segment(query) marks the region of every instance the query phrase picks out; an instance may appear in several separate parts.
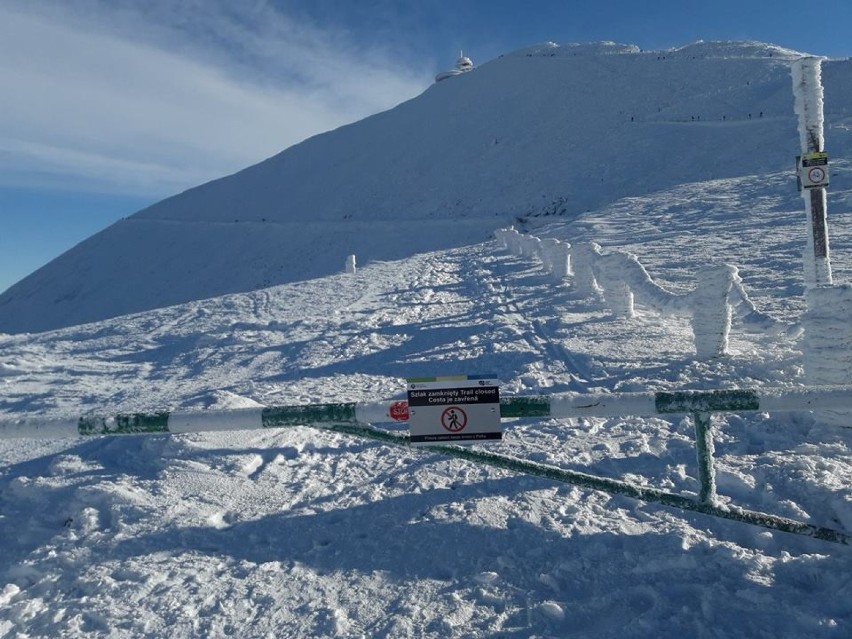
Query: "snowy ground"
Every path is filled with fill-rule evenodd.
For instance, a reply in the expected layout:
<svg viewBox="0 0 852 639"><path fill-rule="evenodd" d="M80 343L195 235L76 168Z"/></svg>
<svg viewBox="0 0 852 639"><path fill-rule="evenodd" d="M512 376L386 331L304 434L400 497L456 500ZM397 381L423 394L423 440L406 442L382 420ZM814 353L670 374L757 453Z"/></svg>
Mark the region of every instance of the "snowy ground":
<svg viewBox="0 0 852 639"><path fill-rule="evenodd" d="M848 637L852 632L852 553L849 548L455 461L301 427L281 430L55 441L0 440L0 637L649 637ZM368 265L353 276L343 274L40 334L0 336L0 415L58 415L383 399L403 395L405 376L493 372L503 381L502 393L802 385L800 338L746 332L735 323L728 358L696 363L687 320L664 318L642 307L634 320L616 320L594 299L576 299L569 282L553 285L535 262L511 256L493 242ZM654 277L677 290L689 290L698 266L717 259L735 263L758 307L793 325L802 311L800 259L804 233L800 199L784 190L789 174L687 185L651 197L626 199L569 223L536 226L534 233L572 241L584 239L636 253ZM737 504L852 532L852 430L826 428L812 414L763 414L719 416L716 449L719 493ZM698 492L690 420L625 417L615 419L507 421L500 452L677 492ZM842 203L831 219L837 277L852 273L852 224ZM842 187L831 196L844 203Z"/></svg>

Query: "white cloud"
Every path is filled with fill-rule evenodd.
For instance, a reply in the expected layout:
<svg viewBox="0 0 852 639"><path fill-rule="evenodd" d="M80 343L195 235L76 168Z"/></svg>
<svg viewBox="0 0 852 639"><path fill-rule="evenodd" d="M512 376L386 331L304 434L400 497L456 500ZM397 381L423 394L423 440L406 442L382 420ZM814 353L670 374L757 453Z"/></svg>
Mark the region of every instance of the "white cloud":
<svg viewBox="0 0 852 639"><path fill-rule="evenodd" d="M385 51L357 46L342 35L294 21L265 4L204 2L193 16L191 3L141 2L146 14L131 1L102 3L98 0L33 1L0 6L0 174L5 185L60 186L103 191L163 195L239 169L271 155L307 137L392 106L419 93L429 84L429 71L397 68ZM238 6L244 12L237 16L227 14L227 6Z"/></svg>

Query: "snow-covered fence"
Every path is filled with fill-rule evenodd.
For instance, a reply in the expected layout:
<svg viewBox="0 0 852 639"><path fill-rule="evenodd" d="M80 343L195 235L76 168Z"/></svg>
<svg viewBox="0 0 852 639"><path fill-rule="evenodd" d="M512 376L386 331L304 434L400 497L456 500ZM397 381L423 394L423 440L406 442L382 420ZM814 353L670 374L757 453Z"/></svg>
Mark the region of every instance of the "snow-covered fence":
<svg viewBox="0 0 852 639"><path fill-rule="evenodd" d="M732 318L735 312L750 328L771 332L781 332L787 328L781 323L758 310L745 292L736 267L728 264L707 265L698 272L696 289L686 294L673 293L654 281L635 255L625 252L604 253L600 246L595 242L570 244L552 240L543 240L519 233L513 228L496 230L496 236L507 250L521 257L537 257L542 260L543 267L559 281L571 276L572 287L579 297L591 297L601 295L606 306L619 318L633 318L635 302L645 305L665 315L690 317L698 359L708 359L726 354ZM551 255L557 249L561 252L557 266Z"/></svg>
<svg viewBox="0 0 852 639"><path fill-rule="evenodd" d="M478 449L449 445L430 445L417 449L447 455L478 463L641 500L852 546L852 534L766 513L747 510L730 504L720 504L716 496L711 415L716 412L783 411L852 409L852 387L848 387L744 390L738 389L589 394L567 393L548 395L502 397L500 403L501 418L533 417L537 418L615 417L690 414L694 417L700 493L696 496L672 493ZM0 438L41 438L243 430L277 427L309 426L407 447L411 442L406 434L371 425L400 419L400 415L407 415L407 403L396 400L366 403L340 403L177 413L164 412L125 414L109 417L87 415L76 419L55 420L37 419L0 420Z"/></svg>
<svg viewBox="0 0 852 639"><path fill-rule="evenodd" d="M571 274L571 258L570 245L555 239L540 239L536 237L520 233L511 227L507 229L498 229L495 233L497 238L507 250L516 255L533 258L541 260L544 270L552 275L558 282Z"/></svg>

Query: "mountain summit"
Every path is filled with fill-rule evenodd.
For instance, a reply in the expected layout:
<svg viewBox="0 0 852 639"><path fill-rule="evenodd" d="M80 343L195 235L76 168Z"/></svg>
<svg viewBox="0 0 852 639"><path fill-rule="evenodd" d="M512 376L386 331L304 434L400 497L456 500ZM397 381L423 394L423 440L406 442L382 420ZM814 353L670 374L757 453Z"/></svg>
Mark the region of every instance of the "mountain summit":
<svg viewBox="0 0 852 639"><path fill-rule="evenodd" d="M482 242L500 225L552 214L570 219L624 197L646 195L684 183L776 171L792 165L799 148L790 77L790 62L803 54L756 42L699 42L677 49L653 52L614 43L556 45L549 43L513 52L429 87L423 94L388 111L304 141L259 164L161 201L85 240L0 295L0 332L41 331L189 301L321 276L342 270L348 254L356 254L360 263L400 258L424 251ZM828 144L835 153L852 146L844 104L852 103L852 61L843 60L823 64L827 128L838 125Z"/></svg>

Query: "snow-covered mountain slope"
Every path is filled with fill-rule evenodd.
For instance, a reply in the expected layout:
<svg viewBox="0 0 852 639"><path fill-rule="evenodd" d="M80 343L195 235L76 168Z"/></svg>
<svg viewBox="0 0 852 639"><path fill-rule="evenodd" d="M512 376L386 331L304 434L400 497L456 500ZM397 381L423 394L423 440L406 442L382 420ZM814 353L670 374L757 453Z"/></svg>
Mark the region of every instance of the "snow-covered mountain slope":
<svg viewBox="0 0 852 639"><path fill-rule="evenodd" d="M391 110L313 138L255 166L168 199L119 222L87 240L0 295L0 332L40 331L232 292L246 291L338 272L350 253L364 263L482 241L495 228L518 217L557 214L570 218L629 196L646 196L682 183L759 174L789 168L799 149L788 64L799 54L759 43L698 43L675 50L651 53L620 45L544 45L506 55L458 77L434 85L418 97ZM829 150L837 154L852 148L852 61L837 61L824 63Z"/></svg>
<svg viewBox="0 0 852 639"><path fill-rule="evenodd" d="M54 441L0 440L0 635L31 637L385 637L389 638L584 637L841 638L852 632L852 555L848 548L410 451L299 427L279 430ZM0 417L247 406L388 398L404 393L404 376L491 372L502 378L502 393L798 385L802 379L799 337L750 332L735 322L728 357L696 362L688 322L640 307L633 320L616 319L594 299L577 296L570 279L555 285L533 260L517 258L488 242L368 265L353 275L339 274L33 335L0 335ZM805 216L787 170L764 176L683 184L653 196L623 198L571 221L533 220L534 234L635 252L656 279L681 292L693 287L699 266L719 259L739 265L748 292L760 308L791 324L800 320ZM720 415L715 419L717 480L721 500L852 532L852 430L823 427L815 415L805 413ZM506 421L505 441L488 450L677 492L697 492L693 428L689 418L624 418ZM837 279L852 275L852 167L845 163L837 171L831 230Z"/></svg>

